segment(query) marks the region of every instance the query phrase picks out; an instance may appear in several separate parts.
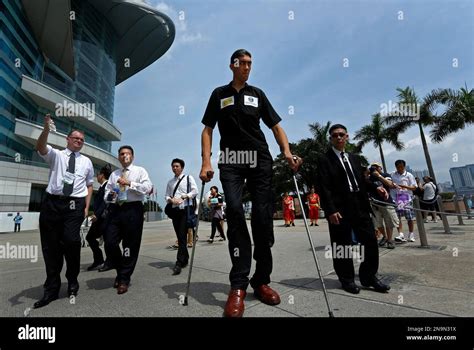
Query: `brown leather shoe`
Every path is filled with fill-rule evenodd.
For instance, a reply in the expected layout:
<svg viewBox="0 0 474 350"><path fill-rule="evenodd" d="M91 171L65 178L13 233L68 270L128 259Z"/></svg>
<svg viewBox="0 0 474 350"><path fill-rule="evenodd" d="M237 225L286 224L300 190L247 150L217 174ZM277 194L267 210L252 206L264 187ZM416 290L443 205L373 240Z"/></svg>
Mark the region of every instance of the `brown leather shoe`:
<svg viewBox="0 0 474 350"><path fill-rule="evenodd" d="M246 296L246 291L242 289L231 289L229 293L227 301L224 310L224 317L232 317L230 318L242 317L244 310L244 300Z"/></svg>
<svg viewBox="0 0 474 350"><path fill-rule="evenodd" d="M254 296L262 302L268 305L278 305L281 301L279 296L277 292L272 289L267 285L262 285L254 289Z"/></svg>
<svg viewBox="0 0 474 350"><path fill-rule="evenodd" d="M128 290L128 285L123 283L120 283L117 288L117 294L123 294L127 292Z"/></svg>

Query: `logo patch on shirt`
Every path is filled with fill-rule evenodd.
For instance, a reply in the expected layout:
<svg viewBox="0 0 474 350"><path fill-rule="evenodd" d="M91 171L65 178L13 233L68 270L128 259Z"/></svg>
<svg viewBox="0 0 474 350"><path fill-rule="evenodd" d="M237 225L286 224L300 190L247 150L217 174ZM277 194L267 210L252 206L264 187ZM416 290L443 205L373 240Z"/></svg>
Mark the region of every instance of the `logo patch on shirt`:
<svg viewBox="0 0 474 350"><path fill-rule="evenodd" d="M221 105L221 109L222 109L228 106L233 105L234 105L234 96L229 97L225 98L224 98L220 100Z"/></svg>
<svg viewBox="0 0 474 350"><path fill-rule="evenodd" d="M257 97L244 95L244 105L250 105L248 106L258 107L258 99Z"/></svg>

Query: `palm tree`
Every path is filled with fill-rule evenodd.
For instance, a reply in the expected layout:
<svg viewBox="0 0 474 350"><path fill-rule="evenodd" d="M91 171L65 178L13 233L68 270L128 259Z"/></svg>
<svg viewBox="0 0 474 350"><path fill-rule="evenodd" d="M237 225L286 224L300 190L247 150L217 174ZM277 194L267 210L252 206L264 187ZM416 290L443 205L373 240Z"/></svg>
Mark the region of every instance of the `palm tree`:
<svg viewBox="0 0 474 350"><path fill-rule="evenodd" d="M397 102L399 107L411 106L412 112L417 112L416 116L411 113L390 113L385 117L384 122L391 126L390 128L394 133L398 135L404 132L409 128L415 125L418 125L422 144L428 169L430 175L436 184L436 179L424 132L422 127L430 126L435 123L435 119L430 110L428 102L426 98L422 101L419 100L413 88L407 87L405 89L397 88L399 101ZM406 110L406 108L399 108L399 112L401 110Z"/></svg>
<svg viewBox="0 0 474 350"><path fill-rule="evenodd" d="M389 128L385 128L384 125L383 119L379 113L372 115L372 123L362 127L360 130L356 131L354 139L359 141L356 146L361 150L367 143L373 142L373 146L379 149L381 159L384 171L387 172L387 168L386 166L385 159L382 147L383 142L386 142L394 146L397 151L404 149L404 144L398 140L398 134L393 130Z"/></svg>
<svg viewBox="0 0 474 350"><path fill-rule="evenodd" d="M433 90L425 99L431 111L432 111L440 104L445 105L446 108L442 115L435 118L435 125L430 134L433 142L439 143L448 135L463 129L468 125L474 123L474 89L468 90L467 86L457 91L450 89L441 89Z"/></svg>

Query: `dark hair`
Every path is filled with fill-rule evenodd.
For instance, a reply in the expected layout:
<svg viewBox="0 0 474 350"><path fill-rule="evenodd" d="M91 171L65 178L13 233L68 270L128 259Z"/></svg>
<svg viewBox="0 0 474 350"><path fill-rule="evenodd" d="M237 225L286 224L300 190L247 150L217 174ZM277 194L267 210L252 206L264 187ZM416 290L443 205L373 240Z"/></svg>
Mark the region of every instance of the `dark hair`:
<svg viewBox="0 0 474 350"><path fill-rule="evenodd" d="M403 164L404 168L406 166L406 162L403 160L399 160L401 159L395 161L395 166L398 166L399 164Z"/></svg>
<svg viewBox="0 0 474 350"><path fill-rule="evenodd" d="M236 58L238 58L246 55L252 58L251 53L244 49L237 49L232 55L230 59L230 63L233 64Z"/></svg>
<svg viewBox="0 0 474 350"><path fill-rule="evenodd" d="M172 160L171 165L173 165L175 163L179 163L184 170L185 164L184 160L177 158L176 158Z"/></svg>
<svg viewBox="0 0 474 350"><path fill-rule="evenodd" d="M210 188L212 191L213 187L216 191L216 192L220 192L218 190L218 187L217 186L213 186Z"/></svg>
<svg viewBox="0 0 474 350"><path fill-rule="evenodd" d="M99 172L99 174L101 174L108 180L112 171L111 168L110 164L107 164L101 168Z"/></svg>
<svg viewBox="0 0 474 350"><path fill-rule="evenodd" d="M344 129L347 133L347 129L344 125L340 124L335 124L331 126L329 130L329 134L331 134L333 130L338 129Z"/></svg>
<svg viewBox="0 0 474 350"><path fill-rule="evenodd" d="M132 147L128 145L125 145L121 146L118 150L118 154L120 154L121 150L124 149L129 149L131 152L132 156L134 155L134 151Z"/></svg>
<svg viewBox="0 0 474 350"><path fill-rule="evenodd" d="M71 133L77 132L81 133L84 137L85 135L86 134L82 131L77 129L73 129L68 133L67 137L69 137L73 134Z"/></svg>

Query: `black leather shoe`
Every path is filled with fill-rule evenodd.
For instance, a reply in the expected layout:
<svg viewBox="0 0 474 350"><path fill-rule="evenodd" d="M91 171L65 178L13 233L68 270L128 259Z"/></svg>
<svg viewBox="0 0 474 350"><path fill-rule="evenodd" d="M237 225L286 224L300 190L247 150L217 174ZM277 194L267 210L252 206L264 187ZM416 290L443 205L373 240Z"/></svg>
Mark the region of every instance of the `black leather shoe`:
<svg viewBox="0 0 474 350"><path fill-rule="evenodd" d="M98 270L99 272L103 272L108 271L113 269L114 268L110 265L106 263L104 263Z"/></svg>
<svg viewBox="0 0 474 350"><path fill-rule="evenodd" d="M176 264L173 269L173 271L172 275L178 275L180 274L182 269L180 265Z"/></svg>
<svg viewBox="0 0 474 350"><path fill-rule="evenodd" d="M360 290L360 288L354 283L356 282L344 283L341 282L342 286L342 289L346 291L347 292L354 294L359 294Z"/></svg>
<svg viewBox="0 0 474 350"><path fill-rule="evenodd" d="M68 286L68 291L67 289L68 297L70 297L71 295L76 296L77 296L79 288L79 283L77 282L73 282L75 283L69 283Z"/></svg>
<svg viewBox="0 0 474 350"><path fill-rule="evenodd" d="M361 281L362 286L367 287L373 287L376 292L383 293L388 293L389 289L390 291L390 286L383 283L379 280L379 279L375 278L371 281L373 282L365 283Z"/></svg>
<svg viewBox="0 0 474 350"><path fill-rule="evenodd" d="M33 308L36 309L43 307L47 305L51 302L57 299L58 299L58 295L48 295L50 296L45 295L42 299L34 303L34 304Z"/></svg>
<svg viewBox="0 0 474 350"><path fill-rule="evenodd" d="M87 271L91 271L96 269L100 269L102 267L103 263L104 262L98 263L99 262L95 262L87 268Z"/></svg>

